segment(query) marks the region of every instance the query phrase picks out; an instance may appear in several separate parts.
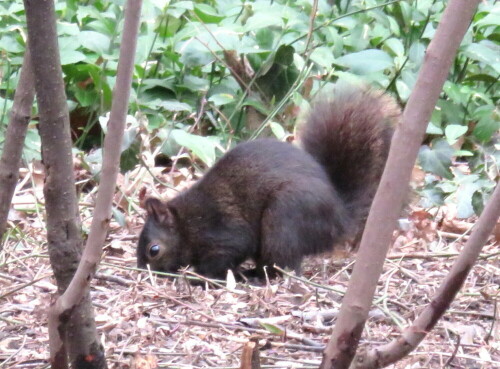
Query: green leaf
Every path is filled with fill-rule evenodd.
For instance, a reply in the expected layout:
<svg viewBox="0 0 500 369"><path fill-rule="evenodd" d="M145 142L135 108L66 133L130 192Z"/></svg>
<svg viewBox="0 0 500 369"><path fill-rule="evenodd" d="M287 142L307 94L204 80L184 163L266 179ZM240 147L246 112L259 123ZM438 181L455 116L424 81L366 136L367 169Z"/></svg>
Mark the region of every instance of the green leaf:
<svg viewBox="0 0 500 369"><path fill-rule="evenodd" d="M217 13L217 12L214 8L207 4L200 3L195 5L194 10L195 14L205 23L219 23L222 19L223 21L224 17Z"/></svg>
<svg viewBox="0 0 500 369"><path fill-rule="evenodd" d="M7 35L4 34L0 39L0 50L2 50L2 52L17 53L23 52L24 50L23 46L19 44L19 43L14 37Z"/></svg>
<svg viewBox="0 0 500 369"><path fill-rule="evenodd" d="M437 187L430 187L432 188L427 188L419 192L421 194L420 205L424 207L426 207L439 206L444 204L444 200L443 191L441 190Z"/></svg>
<svg viewBox="0 0 500 369"><path fill-rule="evenodd" d="M34 160L41 160L41 139L38 132L38 129L32 128L27 130L24 146L23 153L23 157L26 162L30 162Z"/></svg>
<svg viewBox="0 0 500 369"><path fill-rule="evenodd" d="M425 46L420 42L416 42L411 45L411 46L408 53L409 59L414 65L419 66L420 66L423 60L425 53Z"/></svg>
<svg viewBox="0 0 500 369"><path fill-rule="evenodd" d="M173 4L171 4L167 7L166 12L169 15L173 18L178 19L182 17L186 12L188 10L193 10L193 2L191 1L181 1ZM190 4L185 6L182 6L186 4Z"/></svg>
<svg viewBox="0 0 500 369"><path fill-rule="evenodd" d="M124 132L123 139L121 147L121 152L123 152L126 150L130 148L130 147L134 142L137 136L138 132L139 132L138 127L128 127Z"/></svg>
<svg viewBox="0 0 500 369"><path fill-rule="evenodd" d="M429 122L428 126L427 127L426 134L441 135L443 134L443 130L439 127L434 124L435 123Z"/></svg>
<svg viewBox="0 0 500 369"><path fill-rule="evenodd" d="M477 81L489 83L493 84L494 83L497 81L497 78L493 76L487 74L483 74L479 73L481 74L476 74L468 76L464 81L471 82Z"/></svg>
<svg viewBox="0 0 500 369"><path fill-rule="evenodd" d="M209 166L213 165L215 161L216 157L215 153L215 149L219 142L219 138L215 137L216 136L208 137L198 136L184 131L180 129L176 129L171 132L171 136L176 142L178 144L187 148L195 154L202 161Z"/></svg>
<svg viewBox="0 0 500 369"><path fill-rule="evenodd" d="M458 85L449 81L446 81L443 87L443 91L448 97L451 100L456 104L466 106L470 96L472 92L466 87Z"/></svg>
<svg viewBox="0 0 500 369"><path fill-rule="evenodd" d="M172 4L169 5L169 7L177 8L187 10L193 10L194 8L194 2L192 1L177 1Z"/></svg>
<svg viewBox="0 0 500 369"><path fill-rule="evenodd" d="M112 213L113 217L116 221L121 227L125 227L126 225L126 219L124 213L114 206L112 208Z"/></svg>
<svg viewBox="0 0 500 369"><path fill-rule="evenodd" d="M438 140L434 142L432 149L427 145L421 147L419 154L419 160L422 167L425 171L431 172L445 178L449 179L454 178L450 170L451 160L454 150L445 140Z"/></svg>
<svg viewBox="0 0 500 369"><path fill-rule="evenodd" d="M404 46L401 40L396 38L388 38L384 43L387 48L392 51L395 56L403 56L405 51Z"/></svg>
<svg viewBox="0 0 500 369"><path fill-rule="evenodd" d="M268 323L267 323L260 321L259 322L259 323L264 329L273 334L281 336L285 334L285 331L281 328L279 326Z"/></svg>
<svg viewBox="0 0 500 369"><path fill-rule="evenodd" d="M226 93L222 93L218 94L214 94L207 100L214 103L214 105L219 106L224 105L230 103L234 101L234 95L233 95Z"/></svg>
<svg viewBox="0 0 500 369"><path fill-rule="evenodd" d="M470 175L463 184L460 185L455 194L456 199L457 203L457 217L462 219L470 217L474 214L474 210L472 202L473 197L476 192L481 189L480 182L476 181L477 177L472 175Z"/></svg>
<svg viewBox="0 0 500 369"><path fill-rule="evenodd" d="M140 146L136 140L129 148L121 153L120 160L120 168L123 172L127 172L132 170L139 163L138 159L140 155Z"/></svg>
<svg viewBox="0 0 500 369"><path fill-rule="evenodd" d="M164 88L173 91L175 90L172 79L170 78L160 79L154 78L144 79L142 86L142 91L144 91L158 87Z"/></svg>
<svg viewBox="0 0 500 369"><path fill-rule="evenodd" d="M318 47L314 49L315 50L311 53L310 57L312 61L325 68L331 68L334 63L335 59L331 49L330 47Z"/></svg>
<svg viewBox="0 0 500 369"><path fill-rule="evenodd" d="M268 115L270 112L268 107L259 100L258 100L250 98L248 99L247 99L243 102L243 106L251 106L258 110L258 111L264 115Z"/></svg>
<svg viewBox="0 0 500 369"><path fill-rule="evenodd" d="M471 204L475 214L480 215L484 209L485 204L485 200L483 195L481 192L477 191L472 195Z"/></svg>
<svg viewBox="0 0 500 369"><path fill-rule="evenodd" d="M468 128L467 126L464 126L456 124L450 124L445 127L445 134L447 141L450 145L452 145L457 142L459 138L467 132Z"/></svg>
<svg viewBox="0 0 500 369"><path fill-rule="evenodd" d="M176 112L183 111L191 112L193 108L189 105L185 103L180 102L176 100L167 100L161 101L157 99L153 102L150 103L153 104L158 107L160 107L168 111L172 111Z"/></svg>
<svg viewBox="0 0 500 369"><path fill-rule="evenodd" d="M79 36L80 41L81 45L90 50L95 52L100 55L108 53L110 46L110 42L111 42L109 37L101 33L93 31L82 31Z"/></svg>
<svg viewBox="0 0 500 369"><path fill-rule="evenodd" d="M76 50L81 47L81 44L78 36L62 36L58 38L58 42L60 51L62 53L66 51L71 51Z"/></svg>
<svg viewBox="0 0 500 369"><path fill-rule="evenodd" d="M61 65L64 65L75 64L82 61L86 60L86 56L82 52L74 50L65 50L61 48L60 50L61 56L60 54L61 60Z"/></svg>
<svg viewBox="0 0 500 369"><path fill-rule="evenodd" d="M493 66L495 64L500 63L500 47L488 41L483 41L479 43L473 43L467 46L468 47L464 50L464 54L472 59L482 62Z"/></svg>
<svg viewBox="0 0 500 369"><path fill-rule="evenodd" d="M271 27L281 28L283 25L283 21L280 15L274 14L272 12L268 13L257 13L249 18L246 23L244 27L244 32L254 32L259 29Z"/></svg>
<svg viewBox="0 0 500 369"><path fill-rule="evenodd" d="M495 13L491 12L483 18L477 22L476 21L475 26L480 28L482 27L489 26L493 26L497 27L500 23L500 12Z"/></svg>
<svg viewBox="0 0 500 369"><path fill-rule="evenodd" d="M283 127L279 123L275 122L270 122L269 125L274 135L280 140L281 140L286 136L286 132Z"/></svg>
<svg viewBox="0 0 500 369"><path fill-rule="evenodd" d="M403 101L406 101L409 97L411 93L411 89L410 88L405 82L401 80L397 80L396 82L396 86L398 93L398 94Z"/></svg>
<svg viewBox="0 0 500 369"><path fill-rule="evenodd" d="M368 49L359 52L348 54L337 59L336 63L349 68L354 74L367 74L384 70L393 66L393 60L385 51L374 49Z"/></svg>
<svg viewBox="0 0 500 369"><path fill-rule="evenodd" d="M273 31L269 28L262 28L257 31L255 35L255 38L260 48L264 50L269 50L273 47L274 35Z"/></svg>
<svg viewBox="0 0 500 369"><path fill-rule="evenodd" d="M99 100L98 96L95 90L85 90L80 88L75 91L75 96L78 101L82 107L86 107L91 106Z"/></svg>
<svg viewBox="0 0 500 369"><path fill-rule="evenodd" d="M214 55L207 49L207 47L201 44L197 41L193 39L187 42L183 43L181 48L178 50L181 54L180 61L188 67L204 66L212 62L216 59Z"/></svg>
<svg viewBox="0 0 500 369"><path fill-rule="evenodd" d="M480 140L484 142L489 141L492 137L494 133L500 130L500 121L486 118L482 118L478 123L475 128L473 132L474 136Z"/></svg>
<svg viewBox="0 0 500 369"><path fill-rule="evenodd" d="M77 36L80 32L80 30L77 24L73 23L63 22L65 21L61 21L57 22L57 29L59 37L59 42L62 37L62 35Z"/></svg>
<svg viewBox="0 0 500 369"><path fill-rule="evenodd" d="M474 154L474 153L468 150L458 150L454 152L454 156L459 157L473 156Z"/></svg>
<svg viewBox="0 0 500 369"><path fill-rule="evenodd" d="M293 63L293 59L295 51L295 50L292 46L288 45L281 45L278 49L275 56L274 61L276 63L285 66L289 66Z"/></svg>
<svg viewBox="0 0 500 369"><path fill-rule="evenodd" d="M191 90L196 92L203 91L207 91L209 87L209 82L207 79L198 77L193 75L188 75L184 77L182 85L183 86Z"/></svg>

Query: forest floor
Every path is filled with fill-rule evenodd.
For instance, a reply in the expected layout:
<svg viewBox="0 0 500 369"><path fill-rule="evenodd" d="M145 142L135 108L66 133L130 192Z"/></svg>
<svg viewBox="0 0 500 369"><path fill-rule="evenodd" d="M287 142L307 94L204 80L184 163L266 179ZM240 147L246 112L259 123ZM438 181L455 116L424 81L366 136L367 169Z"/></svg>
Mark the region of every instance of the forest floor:
<svg viewBox="0 0 500 369"><path fill-rule="evenodd" d="M320 362L322 348L328 341L354 264L354 255L343 252L308 258L304 264L302 277L286 276L262 286L231 283L231 278L218 289L208 282L204 288L187 284L187 274L175 279L160 278L149 273L135 269L135 245L143 219L137 205L129 203L131 178L121 178L122 197L116 198L116 204L127 210L112 223L103 259L91 289L98 331L105 348L110 368L239 368L243 346L251 340L258 342L262 368L317 368ZM47 254L45 229L42 210L35 206L42 200L41 177L33 170L22 179L34 185L25 190L21 183L13 202L16 210L11 213L11 224L17 225L9 234L0 257L0 368L48 368L47 308L56 289ZM385 264L361 344L372 348L398 337L402 329L408 326L429 302L466 241L474 219L457 220L449 207L429 211L414 206L408 212L402 228L394 233L394 241ZM500 315L499 311L500 255L498 226L496 236L492 236L450 309L414 352L390 368L406 369L435 368L492 369L500 367ZM80 203L84 230L88 231L91 218L91 207L95 192L84 195Z"/></svg>

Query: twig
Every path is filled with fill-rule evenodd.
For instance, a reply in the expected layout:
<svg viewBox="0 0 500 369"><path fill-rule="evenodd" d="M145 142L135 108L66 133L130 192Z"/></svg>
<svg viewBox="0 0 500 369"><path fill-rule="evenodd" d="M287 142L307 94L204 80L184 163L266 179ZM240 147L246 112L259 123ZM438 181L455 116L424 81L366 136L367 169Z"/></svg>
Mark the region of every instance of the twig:
<svg viewBox="0 0 500 369"><path fill-rule="evenodd" d="M293 279L295 279L300 281L308 285L334 292L339 294L343 296L345 292L345 291L340 290L333 287L323 285L309 280L303 277L298 276L293 273L288 272L276 265L272 267L277 270L284 275L285 275Z"/></svg>
<svg viewBox="0 0 500 369"><path fill-rule="evenodd" d="M210 323L191 320L181 321L175 321L163 319L160 320L158 319L155 321L162 322L173 324L198 325L199 326L214 328L223 328L237 330L242 330L254 333L265 334L267 335L272 334L276 335L274 333L264 329L260 329L248 327L242 325L238 325L216 321L215 318L207 317L211 320L215 321L215 323ZM317 343L294 332L286 331L286 337L289 338L294 339L305 344L306 346L318 348L324 346Z"/></svg>
<svg viewBox="0 0 500 369"><path fill-rule="evenodd" d="M416 252L414 253L396 253L388 255L386 259L430 259L432 260L436 258L454 258L459 256L460 254L455 252L441 253ZM489 254L483 253L478 256L482 259L486 259L500 255L500 251Z"/></svg>
<svg viewBox="0 0 500 369"><path fill-rule="evenodd" d="M23 289L40 281L41 280L46 278L50 276L51 275L44 275L44 276L37 278L29 282L27 282L22 285L17 287L12 290L9 291L2 295L0 295L0 300L6 298L6 297L15 293Z"/></svg>
<svg viewBox="0 0 500 369"><path fill-rule="evenodd" d="M453 352L446 362L443 367L445 368L449 366L454 359L455 358L459 348L460 347L461 337L459 334L457 337L457 340Z"/></svg>
<svg viewBox="0 0 500 369"><path fill-rule="evenodd" d="M125 287L129 287L131 283L127 280L123 278L117 276L107 275L100 273L96 273L95 278L97 279L106 281L116 283Z"/></svg>
<svg viewBox="0 0 500 369"><path fill-rule="evenodd" d="M241 295L246 294L246 292L244 291L239 290L231 289L228 288L224 285L225 281L221 281L205 277L190 270L184 270L181 275L185 275L183 274L189 275L194 277L198 280L203 281L207 283L212 284L217 287L233 293Z"/></svg>
<svg viewBox="0 0 500 369"><path fill-rule="evenodd" d="M492 333L496 322L497 322L498 305L498 301L493 301L494 310L493 315L493 320L490 326L490 330L489 331L484 339L487 344L492 336Z"/></svg>
<svg viewBox="0 0 500 369"><path fill-rule="evenodd" d="M6 367L6 365L10 360L18 355L23 349L26 343L27 337L27 335L24 335L23 341L21 345L19 347L17 351L13 353L4 360L2 360L2 367Z"/></svg>

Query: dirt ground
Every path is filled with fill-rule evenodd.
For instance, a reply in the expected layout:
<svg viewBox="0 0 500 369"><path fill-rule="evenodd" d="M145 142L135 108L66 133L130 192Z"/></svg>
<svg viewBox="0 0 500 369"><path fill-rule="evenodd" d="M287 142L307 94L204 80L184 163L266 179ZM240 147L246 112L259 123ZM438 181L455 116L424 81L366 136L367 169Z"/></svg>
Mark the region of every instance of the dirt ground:
<svg viewBox="0 0 500 369"><path fill-rule="evenodd" d="M320 362L322 348L327 343L352 270L355 256L343 252L306 259L302 277L287 276L263 286L224 283L216 289L211 285L194 287L186 282L187 274L175 279L160 278L135 269L135 244L142 221L137 206L129 207L122 220L114 221L105 247L105 254L91 289L99 335L105 347L110 368L130 368L138 365L139 359L162 368L239 368L243 345L252 340L259 343L262 368L317 368ZM363 334L362 346L375 347L394 339L408 326L428 303L462 248L474 219L458 220L445 209L429 211L413 207L400 230L394 233L394 241L377 288L374 304ZM40 191L17 192L14 202L16 210L11 218L12 228L0 256L0 368L48 368L48 352L47 309L51 296L56 290L47 253L42 209L33 205L40 202ZM449 311L415 351L403 360L389 367L398 369L437 368L491 369L500 367L500 330L498 306L500 271L498 238L492 236ZM90 225L92 193L81 200L84 231Z"/></svg>

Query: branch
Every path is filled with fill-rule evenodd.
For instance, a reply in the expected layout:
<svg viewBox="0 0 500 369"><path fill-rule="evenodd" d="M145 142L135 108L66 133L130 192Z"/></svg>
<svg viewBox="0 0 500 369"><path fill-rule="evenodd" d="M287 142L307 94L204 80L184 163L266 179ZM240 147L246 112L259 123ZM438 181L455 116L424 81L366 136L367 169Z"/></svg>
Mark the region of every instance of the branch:
<svg viewBox="0 0 500 369"><path fill-rule="evenodd" d="M451 64L462 39L467 30L479 0L450 0L428 49L413 92L410 97L403 115L403 124L397 127L393 138L388 160L366 224L352 276L332 336L324 353L320 369L343 369L348 368L355 354L365 324L382 267L405 195L413 166L430 117L447 76Z"/></svg>
<svg viewBox="0 0 500 369"><path fill-rule="evenodd" d="M497 183L496 188L486 207L478 220L472 233L463 250L432 300L426 307L412 325L404 330L401 337L385 345L367 351L365 357L357 356L355 361L364 364L355 366L356 369L382 368L402 358L415 349L446 311L460 289L473 266L477 260L483 247L492 231L500 215L500 187Z"/></svg>
<svg viewBox="0 0 500 369"><path fill-rule="evenodd" d="M72 146L67 105L57 37L55 6L53 0L24 0L27 24L29 50L31 55L35 88L40 115L39 130L42 146L42 156L45 172L44 193L45 201L48 249L51 263L58 286L58 293L63 293L71 281L81 256L82 242L73 167ZM90 295L86 294L85 299L68 314L58 321L58 325L51 332L49 326L50 339L51 361L52 368L65 369L70 364L75 368L92 358L92 362L102 364L98 368L106 368L102 346L97 336ZM66 331L66 327L71 327L71 332Z"/></svg>
<svg viewBox="0 0 500 369"><path fill-rule="evenodd" d="M102 250L111 216L111 208L116 185L116 179L118 175L122 143L132 79L142 0L128 0L125 9L125 19L115 88L113 94L112 109L108 125L108 131L105 138L103 163L100 183L90 231L86 246L77 270L67 289L56 301L49 316L49 326L54 334L61 318L68 314L78 305L89 289L90 282L94 275L102 254Z"/></svg>
<svg viewBox="0 0 500 369"><path fill-rule="evenodd" d="M19 79L19 81L15 92L13 104L4 143L4 148L0 162L0 195L0 251L2 248L2 240L6 227L9 211L19 174L19 169L23 147L27 129L31 116L31 111L35 94L33 72L32 73L31 57L27 46Z"/></svg>

